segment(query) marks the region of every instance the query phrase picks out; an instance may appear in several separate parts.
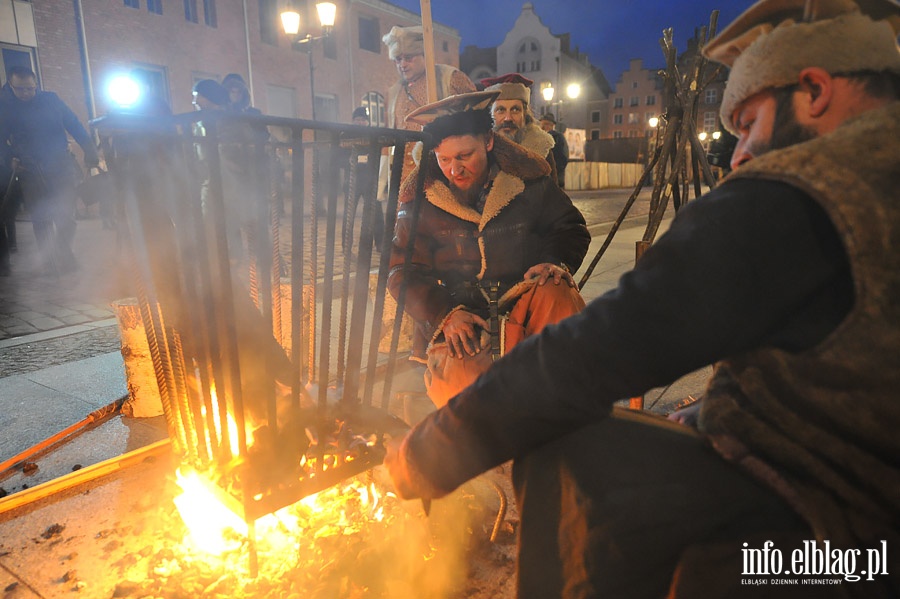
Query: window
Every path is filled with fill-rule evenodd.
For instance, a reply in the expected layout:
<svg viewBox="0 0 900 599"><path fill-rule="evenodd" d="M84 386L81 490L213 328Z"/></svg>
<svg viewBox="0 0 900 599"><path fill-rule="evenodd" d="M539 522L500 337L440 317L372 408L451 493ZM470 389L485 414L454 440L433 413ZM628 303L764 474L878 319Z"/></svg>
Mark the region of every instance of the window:
<svg viewBox="0 0 900 599"><path fill-rule="evenodd" d="M716 128L716 118L717 116L715 111L708 111L704 113L704 119L703 123L704 129L707 133L712 133Z"/></svg>
<svg viewBox="0 0 900 599"><path fill-rule="evenodd" d="M278 41L279 21L279 16L277 2L276 0L260 0L258 5L261 41L266 44L277 45ZM274 114L270 109L269 114Z"/></svg>
<svg viewBox="0 0 900 599"><path fill-rule="evenodd" d="M634 107L635 106L639 106L639 97L637 96L632 96L630 99L630 106Z"/></svg>
<svg viewBox="0 0 900 599"><path fill-rule="evenodd" d="M336 96L327 94L322 95L316 94L315 99L315 112L317 120L321 121L336 122L340 121L338 106L338 101Z"/></svg>
<svg viewBox="0 0 900 599"><path fill-rule="evenodd" d="M591 114L591 122L594 123L599 123L600 121L600 111L592 111Z"/></svg>
<svg viewBox="0 0 900 599"><path fill-rule="evenodd" d="M443 41L442 44L442 50L445 52L449 52L449 45L447 41Z"/></svg>
<svg viewBox="0 0 900 599"><path fill-rule="evenodd" d="M517 72L528 72L540 70L541 49L539 42L531 37L522 41L516 54Z"/></svg>
<svg viewBox="0 0 900 599"><path fill-rule="evenodd" d="M379 20L376 18L372 18L360 16L358 20L359 40L359 49L366 50L378 54L381 52L381 38Z"/></svg>
<svg viewBox="0 0 900 599"><path fill-rule="evenodd" d="M705 92L705 104L716 104L718 99L718 94L716 89L707 89Z"/></svg>
<svg viewBox="0 0 900 599"><path fill-rule="evenodd" d="M619 97L616 97L614 101L614 108L623 108L624 102L623 98Z"/></svg>
<svg viewBox="0 0 900 599"><path fill-rule="evenodd" d="M295 89L268 84L266 86L266 97L268 103L266 113L270 115L289 118L296 118Z"/></svg>
<svg viewBox="0 0 900 599"><path fill-rule="evenodd" d="M124 6L132 8L139 9L140 5L139 0L124 0Z"/></svg>
<svg viewBox="0 0 900 599"><path fill-rule="evenodd" d="M656 116L654 112L646 112L645 115L645 122L649 122L649 120L655 116Z"/></svg>
<svg viewBox="0 0 900 599"><path fill-rule="evenodd" d="M217 21L215 0L203 0L204 24L213 28L217 27Z"/></svg>
<svg viewBox="0 0 900 599"><path fill-rule="evenodd" d="M618 139L622 138L623 137L622 133L623 132L618 130L613 132L613 138Z"/></svg>
<svg viewBox="0 0 900 599"><path fill-rule="evenodd" d="M639 117L637 113L629 113L628 116L628 123L631 124L637 124L639 121Z"/></svg>
<svg viewBox="0 0 900 599"><path fill-rule="evenodd" d="M197 0L183 0L185 19L189 22L198 23L199 19L197 5Z"/></svg>
<svg viewBox="0 0 900 599"><path fill-rule="evenodd" d="M145 64L132 70L130 74L131 78L140 83L141 87L147 91L150 96L169 103L169 90L166 67L158 65Z"/></svg>
<svg viewBox="0 0 900 599"><path fill-rule="evenodd" d="M162 15L163 13L162 0L147 0L147 6L148 12L155 14Z"/></svg>
<svg viewBox="0 0 900 599"><path fill-rule="evenodd" d="M622 114L618 114L614 115L614 124L619 125L623 124L624 120L624 118Z"/></svg>
<svg viewBox="0 0 900 599"><path fill-rule="evenodd" d="M646 97L646 104L647 106L651 106L655 105L656 101L656 96L651 94Z"/></svg>
<svg viewBox="0 0 900 599"><path fill-rule="evenodd" d="M590 139L593 140L599 140L600 138L600 130L598 129L592 129L590 132Z"/></svg>
<svg viewBox="0 0 900 599"><path fill-rule="evenodd" d="M385 100L383 95L378 92L370 91L363 95L361 102L361 106L367 107L369 112L370 125L381 127L386 127L385 112Z"/></svg>
<svg viewBox="0 0 900 599"><path fill-rule="evenodd" d="M632 84L632 89L637 89L639 84L637 81L633 81Z"/></svg>

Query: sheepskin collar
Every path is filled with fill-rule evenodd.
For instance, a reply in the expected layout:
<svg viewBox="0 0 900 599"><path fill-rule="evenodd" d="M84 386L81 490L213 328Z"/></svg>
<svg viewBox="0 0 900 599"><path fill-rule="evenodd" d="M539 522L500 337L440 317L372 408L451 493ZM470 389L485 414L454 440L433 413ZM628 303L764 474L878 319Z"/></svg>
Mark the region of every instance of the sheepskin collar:
<svg viewBox="0 0 900 599"><path fill-rule="evenodd" d="M400 203L411 202L415 196L415 186L420 168L425 168L425 195L429 203L461 219L477 224L480 230L508 204L525 189L525 182L550 174L550 166L543 157L499 135L495 135L491 156L499 171L494 178L486 199L484 211L480 214L472 208L459 202L450 189L432 153L410 173L404 181L400 191Z"/></svg>
<svg viewBox="0 0 900 599"><path fill-rule="evenodd" d="M520 130L521 135L521 139L516 141L521 145L527 149L532 151L542 157L546 157L554 146L555 142L552 136L539 127L536 123L532 122Z"/></svg>

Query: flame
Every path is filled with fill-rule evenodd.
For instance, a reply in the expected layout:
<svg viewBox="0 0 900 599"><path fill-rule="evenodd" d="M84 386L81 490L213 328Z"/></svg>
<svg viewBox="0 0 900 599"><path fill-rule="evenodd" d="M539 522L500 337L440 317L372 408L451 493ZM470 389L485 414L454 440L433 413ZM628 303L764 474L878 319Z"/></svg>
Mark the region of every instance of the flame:
<svg viewBox="0 0 900 599"><path fill-rule="evenodd" d="M385 517L383 502L374 482L364 483L354 479L350 479L341 484L303 498L294 504L262 517L256 521L256 539L264 541L271 551L287 555L297 550L296 537L307 532L315 538L356 532L363 524L360 518L382 523ZM183 492L173 500L188 530L186 540L190 546L209 555L220 556L229 551L238 549L248 534L248 524L220 502L196 472L190 470L185 474L179 468L176 472L176 479ZM320 525L314 530L304 530L300 521L308 521L303 515L315 514ZM348 511L354 501L358 504Z"/></svg>
<svg viewBox="0 0 900 599"><path fill-rule="evenodd" d="M201 404L201 415L203 419L211 421L216 432L216 436L222 440L222 435L221 422L218 416L219 410L218 398L214 384L210 385L210 394L212 406L212 414L208 416L206 406ZM226 424L228 431L228 441L232 457L238 457L240 452L238 441L238 429L237 424L230 410L226 410ZM207 445L211 444L211 440L209 434L209 426L205 424L202 428L205 432ZM248 435L248 446L252 445L252 436Z"/></svg>

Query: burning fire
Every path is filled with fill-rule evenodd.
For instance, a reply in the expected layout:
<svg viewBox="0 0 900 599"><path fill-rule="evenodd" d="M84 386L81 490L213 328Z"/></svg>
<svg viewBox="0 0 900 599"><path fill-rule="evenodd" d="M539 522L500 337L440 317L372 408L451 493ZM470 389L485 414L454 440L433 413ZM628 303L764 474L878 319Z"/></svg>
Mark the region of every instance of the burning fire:
<svg viewBox="0 0 900 599"><path fill-rule="evenodd" d="M295 548L292 538L309 533L315 538L331 534L349 534L358 531L367 521L382 522L385 516L382 498L374 482L364 483L357 479L349 479L343 483L304 498L294 504L262 517L256 521L257 542L269 546L277 553ZM188 530L188 546L213 556L220 556L229 551L239 550L249 533L247 523L218 500L198 473L190 471L186 474L179 469L176 473L177 482L183 492L173 499ZM322 523L316 530L308 530L310 515Z"/></svg>

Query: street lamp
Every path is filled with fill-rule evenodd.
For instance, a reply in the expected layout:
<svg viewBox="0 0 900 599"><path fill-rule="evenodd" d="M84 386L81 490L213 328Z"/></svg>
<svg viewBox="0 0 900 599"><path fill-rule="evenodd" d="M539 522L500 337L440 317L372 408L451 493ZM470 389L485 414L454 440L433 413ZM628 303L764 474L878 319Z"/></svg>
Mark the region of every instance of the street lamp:
<svg viewBox="0 0 900 599"><path fill-rule="evenodd" d="M563 102L562 98L556 102L552 101L555 94L555 89L553 88L552 83L548 81L541 84L541 93L544 100L550 106L557 105L557 120L561 122L561 105ZM577 83L570 83L566 88L566 96L571 100L577 99L581 92L581 85Z"/></svg>
<svg viewBox="0 0 900 599"><path fill-rule="evenodd" d="M311 108L312 120L316 120L315 107L314 67L311 42L326 38L332 33L336 16L336 5L332 2L318 2L316 7L319 20L322 31L321 35L313 36L309 33L302 37L297 37L299 35L301 16L290 4L280 15L283 29L286 34L296 38L292 41L298 45L307 44L306 50L308 55L310 79Z"/></svg>

